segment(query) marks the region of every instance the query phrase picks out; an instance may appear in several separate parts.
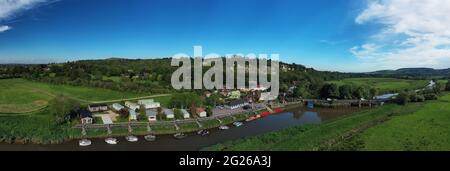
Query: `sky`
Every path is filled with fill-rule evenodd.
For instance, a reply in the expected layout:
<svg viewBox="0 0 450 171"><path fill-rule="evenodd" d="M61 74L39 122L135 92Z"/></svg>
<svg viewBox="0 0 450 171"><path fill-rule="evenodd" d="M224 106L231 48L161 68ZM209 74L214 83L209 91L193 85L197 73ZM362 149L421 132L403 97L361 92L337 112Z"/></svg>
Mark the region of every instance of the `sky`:
<svg viewBox="0 0 450 171"><path fill-rule="evenodd" d="M282 61L289 63L296 63L322 70L350 72L361 72L412 67L450 68L450 0L286 0L107 0L0 0L0 63L37 63L60 62L87 59L103 59L112 57L145 59L150 58L170 57L178 53L193 54L193 46L203 46L203 54L215 53L221 55L232 54L279 54Z"/></svg>

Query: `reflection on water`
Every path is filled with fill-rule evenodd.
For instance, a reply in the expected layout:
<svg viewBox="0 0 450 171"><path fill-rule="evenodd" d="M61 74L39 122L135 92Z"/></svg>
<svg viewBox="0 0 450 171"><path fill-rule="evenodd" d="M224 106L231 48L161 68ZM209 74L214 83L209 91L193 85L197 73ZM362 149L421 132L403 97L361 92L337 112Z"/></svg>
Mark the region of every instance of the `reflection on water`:
<svg viewBox="0 0 450 171"><path fill-rule="evenodd" d="M202 148L227 141L261 134L294 126L318 123L352 113L359 110L358 108L348 108L328 109L330 108L318 109L294 108L283 113L269 116L246 124L244 126L237 128L231 126L231 130L221 131L213 128L210 135L204 137L193 134L189 134L187 138L180 140L175 140L171 135L162 136L158 136L156 142L146 142L143 137L139 137L139 142L132 143L128 142L123 138L119 138L119 145L109 145L105 143L103 139L92 139L93 145L86 147L78 147L78 141L73 141L62 144L54 145L41 145L29 144L25 145L15 144L10 144L0 143L0 150L75 150L90 150L107 151L111 150L130 151L154 151L161 150L165 151L176 150L198 150Z"/></svg>

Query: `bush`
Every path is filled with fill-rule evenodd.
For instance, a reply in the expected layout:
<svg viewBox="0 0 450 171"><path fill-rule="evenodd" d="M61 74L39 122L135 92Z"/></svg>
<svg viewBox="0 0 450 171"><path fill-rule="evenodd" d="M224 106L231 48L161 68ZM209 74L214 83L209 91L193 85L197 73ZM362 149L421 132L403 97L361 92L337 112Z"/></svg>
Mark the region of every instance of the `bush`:
<svg viewBox="0 0 450 171"><path fill-rule="evenodd" d="M435 94L428 93L430 94L424 94L425 101L426 100L437 100L438 98L439 97Z"/></svg>
<svg viewBox="0 0 450 171"><path fill-rule="evenodd" d="M399 94L396 99L396 102L401 105L406 105L409 101L410 103L410 95L405 92L403 92Z"/></svg>

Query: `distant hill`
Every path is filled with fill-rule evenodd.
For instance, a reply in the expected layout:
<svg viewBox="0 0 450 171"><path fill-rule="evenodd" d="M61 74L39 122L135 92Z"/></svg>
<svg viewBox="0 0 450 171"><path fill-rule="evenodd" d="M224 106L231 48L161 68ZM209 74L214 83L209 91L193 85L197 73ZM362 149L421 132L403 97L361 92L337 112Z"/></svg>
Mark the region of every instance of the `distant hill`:
<svg viewBox="0 0 450 171"><path fill-rule="evenodd" d="M441 69L423 68L401 68L403 69L393 70L382 70L368 73L366 74L381 75L386 75L405 76L449 76L450 74L450 68L448 69Z"/></svg>

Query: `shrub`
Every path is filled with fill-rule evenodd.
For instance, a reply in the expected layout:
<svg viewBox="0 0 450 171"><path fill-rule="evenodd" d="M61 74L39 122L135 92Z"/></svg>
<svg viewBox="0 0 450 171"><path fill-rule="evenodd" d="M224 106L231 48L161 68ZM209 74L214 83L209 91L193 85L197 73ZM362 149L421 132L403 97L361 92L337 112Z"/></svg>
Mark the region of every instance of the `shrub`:
<svg viewBox="0 0 450 171"><path fill-rule="evenodd" d="M439 97L435 94L430 93L428 94L424 94L425 101L426 100L437 100L438 98Z"/></svg>

